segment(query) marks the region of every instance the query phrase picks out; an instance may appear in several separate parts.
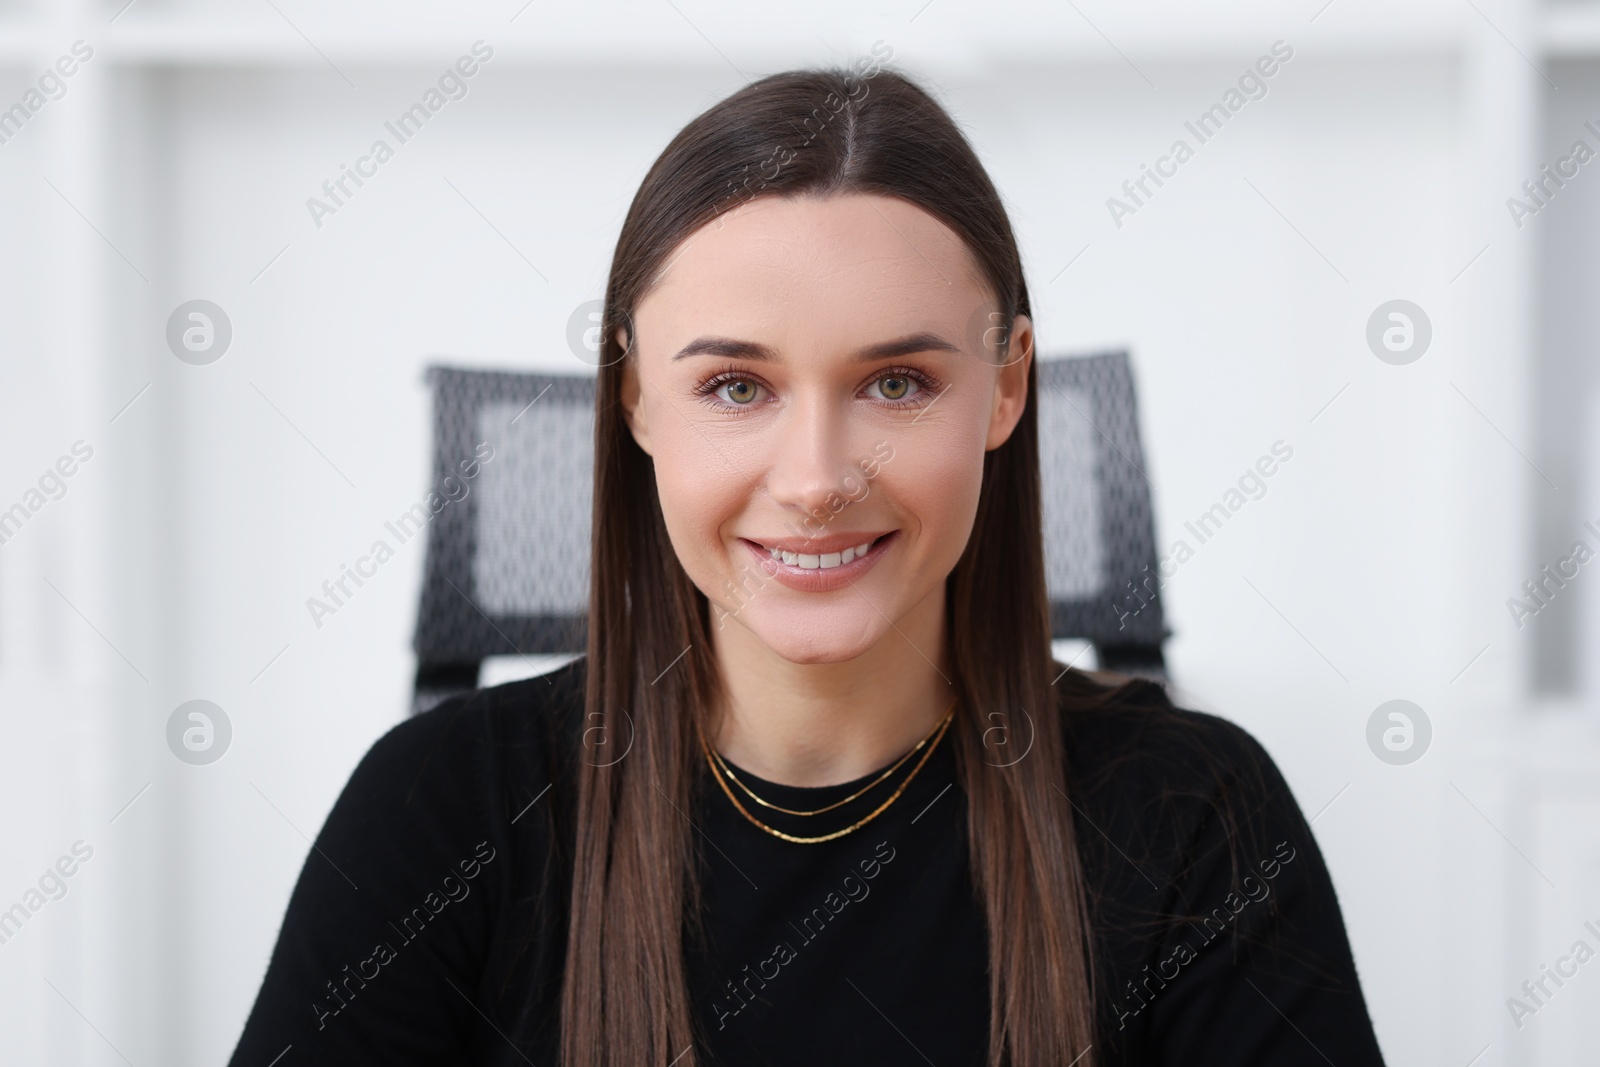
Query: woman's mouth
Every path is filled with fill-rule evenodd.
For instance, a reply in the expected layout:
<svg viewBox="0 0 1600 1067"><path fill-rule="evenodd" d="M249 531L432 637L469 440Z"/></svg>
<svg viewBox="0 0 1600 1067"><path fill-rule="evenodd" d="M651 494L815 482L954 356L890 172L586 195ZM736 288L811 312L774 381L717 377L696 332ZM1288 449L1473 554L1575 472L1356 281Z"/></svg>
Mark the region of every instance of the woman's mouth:
<svg viewBox="0 0 1600 1067"><path fill-rule="evenodd" d="M880 535L876 537L870 537L856 545L848 546L838 551L810 553L786 551L776 546L760 545L771 553L772 558L788 565L797 566L803 569L829 569L852 562L853 559L867 555L872 547L886 535Z"/></svg>
<svg viewBox="0 0 1600 1067"><path fill-rule="evenodd" d="M744 538L740 539L755 558L761 572L787 586L804 591L825 591L853 583L876 563L896 537L897 530L877 535L865 533L853 544L848 534L810 540L782 539L766 542Z"/></svg>

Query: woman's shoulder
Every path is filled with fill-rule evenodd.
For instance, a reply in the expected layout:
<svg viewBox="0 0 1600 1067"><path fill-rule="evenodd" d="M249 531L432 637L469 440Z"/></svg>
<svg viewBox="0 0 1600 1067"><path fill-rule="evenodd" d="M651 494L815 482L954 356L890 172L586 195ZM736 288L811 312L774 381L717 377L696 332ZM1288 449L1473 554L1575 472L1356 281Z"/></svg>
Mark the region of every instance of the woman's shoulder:
<svg viewBox="0 0 1600 1067"><path fill-rule="evenodd" d="M1220 795L1232 791L1270 791L1283 784L1277 767L1262 743L1243 727L1219 715L1179 706L1164 683L1145 678L1130 678L1070 672L1061 702L1064 741L1070 777L1082 790L1114 792L1126 796Z"/></svg>
<svg viewBox="0 0 1600 1067"><path fill-rule="evenodd" d="M1273 758L1248 730L1220 716L1178 706L1163 685L1145 680L1114 689L1083 676L1071 680L1062 700L1062 722L1077 833L1104 992L1098 1006L1110 1062L1155 1062L1163 1049L1209 1050L1196 1058L1209 1062L1300 1063L1329 1057L1340 1063L1381 1064L1329 871L1309 825Z"/></svg>
<svg viewBox="0 0 1600 1067"><path fill-rule="evenodd" d="M1180 706L1162 683L1140 679L1109 687L1086 676L1074 682L1062 698L1063 737L1070 788L1084 827L1079 842L1106 892L1127 895L1161 908L1188 894L1195 881L1225 870L1231 876L1259 859L1298 845L1315 849L1311 831L1283 774L1263 744L1247 729L1218 715Z"/></svg>
<svg viewBox="0 0 1600 1067"><path fill-rule="evenodd" d="M564 762L575 749L584 700L586 660L581 656L546 673L458 693L391 727L373 742L351 779L377 776L391 780L412 798L430 781L452 781L459 785L465 775L523 779L532 771L548 782L561 775Z"/></svg>
<svg viewBox="0 0 1600 1067"><path fill-rule="evenodd" d="M567 816L567 790L557 789L582 713L582 662L542 675L455 695L387 730L365 751L329 812L295 883L260 991L232 1063L266 1063L291 1043L299 1063L442 1061L456 1058L461 1035L480 1028L479 1004L451 994L440 978L460 991L478 989L492 957L502 971L533 933L559 928L558 898L543 895L556 873L555 826Z"/></svg>
<svg viewBox="0 0 1600 1067"><path fill-rule="evenodd" d="M372 742L349 776L322 832L331 846L365 853L422 836L438 838L441 847L458 850L465 838L501 835L546 787L567 776L564 764L575 747L566 741L576 731L584 697L582 658L549 673L452 695L426 711L397 723Z"/></svg>
<svg viewBox="0 0 1600 1067"><path fill-rule="evenodd" d="M548 853L551 835L571 819L569 791L559 785L571 778L584 691L582 659L549 673L452 695L428 710L397 723L372 742L349 775L318 837L317 847L333 865L370 869L387 884L404 884L413 874L422 877L479 847L486 852L511 851L513 862L500 864L518 885L528 873L522 865ZM354 885L363 880L345 868Z"/></svg>

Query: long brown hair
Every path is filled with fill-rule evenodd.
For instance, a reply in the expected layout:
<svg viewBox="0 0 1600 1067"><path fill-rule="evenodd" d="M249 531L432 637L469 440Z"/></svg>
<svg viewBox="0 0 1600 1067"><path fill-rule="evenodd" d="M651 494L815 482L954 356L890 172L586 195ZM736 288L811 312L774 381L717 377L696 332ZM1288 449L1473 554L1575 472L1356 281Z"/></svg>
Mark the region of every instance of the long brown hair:
<svg viewBox="0 0 1600 1067"><path fill-rule="evenodd" d="M619 405L633 313L673 251L692 233L748 197L866 193L898 197L931 213L963 239L998 304L1001 324L1031 310L1018 250L1001 198L948 112L914 82L875 63L870 69L786 72L756 81L697 116L672 140L645 176L621 228L606 291L595 425L595 471L585 719L632 743L625 759L579 759L576 843L561 1015L561 1063L618 1067L694 1063L695 1029L683 953L687 933L700 930L692 812L701 729L720 694L707 599L692 583L672 550L656 493L651 458L632 440ZM959 709L950 731L968 805L972 874L990 933L990 1064L1037 1067L1092 1063L1094 1016L1090 929L1062 746L1061 708L1107 696L1074 671L1070 686L1055 686L1044 575L1034 370L1030 363L1026 408L1007 443L985 454L981 494L969 543L946 583L946 632ZM1001 767L985 741L998 720L1033 734L1033 754Z"/></svg>

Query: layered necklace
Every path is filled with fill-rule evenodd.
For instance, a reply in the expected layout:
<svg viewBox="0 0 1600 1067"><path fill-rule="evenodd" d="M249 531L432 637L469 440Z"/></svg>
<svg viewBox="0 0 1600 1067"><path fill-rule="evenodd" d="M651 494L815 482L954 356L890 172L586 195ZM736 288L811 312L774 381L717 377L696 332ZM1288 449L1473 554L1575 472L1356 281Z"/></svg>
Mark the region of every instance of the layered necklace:
<svg viewBox="0 0 1600 1067"><path fill-rule="evenodd" d="M701 734L700 741L713 775L736 809L755 825L774 836L793 843L808 844L830 841L855 831L877 817L899 798L932 754L952 720L956 702L953 700L940 722L907 753L867 784L849 796L810 811L799 811L779 806L760 797L742 781ZM866 816L848 827L834 832L815 836L797 836L786 833L764 823L748 810L729 785L730 781L752 800L763 807L792 816L808 817L823 814L859 798L886 780L918 752L925 749L922 757L891 795Z"/></svg>

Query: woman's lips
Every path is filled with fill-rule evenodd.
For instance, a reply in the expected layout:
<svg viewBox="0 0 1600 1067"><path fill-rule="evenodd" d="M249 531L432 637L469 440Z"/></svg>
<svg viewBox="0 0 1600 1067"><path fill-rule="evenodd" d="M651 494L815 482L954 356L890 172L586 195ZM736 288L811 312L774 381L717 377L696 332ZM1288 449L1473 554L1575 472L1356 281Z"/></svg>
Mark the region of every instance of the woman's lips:
<svg viewBox="0 0 1600 1067"><path fill-rule="evenodd" d="M773 557L769 549L756 542L744 538L740 539L752 556L761 573L789 588L807 592L818 592L834 590L855 583L872 568L883 554L896 540L899 531L892 531L879 537L864 555L853 558L850 562L827 568L803 568L795 564L787 564Z"/></svg>

